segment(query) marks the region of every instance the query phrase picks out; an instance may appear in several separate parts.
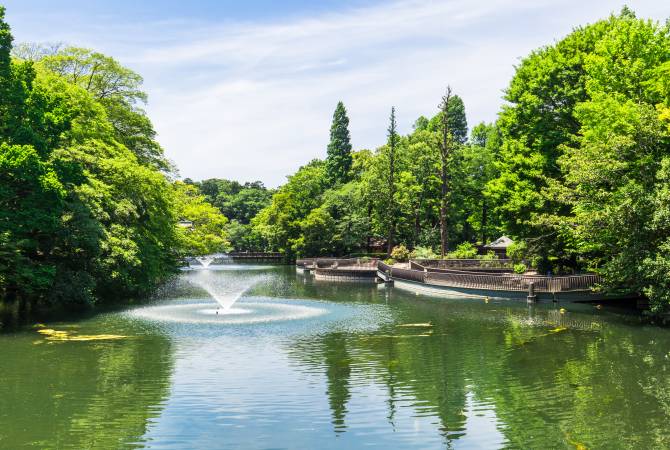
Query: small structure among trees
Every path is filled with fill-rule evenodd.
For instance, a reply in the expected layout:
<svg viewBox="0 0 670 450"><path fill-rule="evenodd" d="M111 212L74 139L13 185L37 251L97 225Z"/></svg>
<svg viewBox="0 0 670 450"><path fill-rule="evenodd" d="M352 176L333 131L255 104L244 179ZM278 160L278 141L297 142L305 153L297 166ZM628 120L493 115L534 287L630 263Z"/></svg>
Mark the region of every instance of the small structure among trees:
<svg viewBox="0 0 670 450"><path fill-rule="evenodd" d="M500 258L507 258L507 248L515 242L507 236L501 236L501 237L488 244L483 246L482 249L486 252L492 251Z"/></svg>

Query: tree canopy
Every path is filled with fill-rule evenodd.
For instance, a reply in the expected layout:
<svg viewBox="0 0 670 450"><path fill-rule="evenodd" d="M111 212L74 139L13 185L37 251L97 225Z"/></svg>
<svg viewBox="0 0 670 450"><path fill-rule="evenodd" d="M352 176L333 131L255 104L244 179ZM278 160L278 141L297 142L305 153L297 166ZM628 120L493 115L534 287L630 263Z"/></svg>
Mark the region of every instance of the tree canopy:
<svg viewBox="0 0 670 450"><path fill-rule="evenodd" d="M208 209L197 196L190 198L165 175L168 165L158 144L150 121L137 105L146 101L146 95L141 89L141 77L111 58L89 50L69 47L48 52L37 52L34 58L12 57L12 35L4 17L4 7L0 10L0 298L79 308L100 301L146 294L175 271L178 257L187 253L207 252L225 247L224 217L216 208ZM176 225L180 218L199 222L204 215L207 219L194 230L206 238L196 248Z"/></svg>

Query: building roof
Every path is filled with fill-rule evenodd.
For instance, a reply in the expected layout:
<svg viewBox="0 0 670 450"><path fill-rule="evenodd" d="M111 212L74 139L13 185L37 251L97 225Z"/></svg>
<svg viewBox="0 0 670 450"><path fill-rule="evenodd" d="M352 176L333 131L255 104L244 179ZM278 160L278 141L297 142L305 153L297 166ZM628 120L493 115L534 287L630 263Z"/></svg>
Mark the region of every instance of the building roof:
<svg viewBox="0 0 670 450"><path fill-rule="evenodd" d="M501 237L495 240L489 244L484 246L484 248L491 249L505 249L509 247L513 242L509 237L505 236L501 236Z"/></svg>

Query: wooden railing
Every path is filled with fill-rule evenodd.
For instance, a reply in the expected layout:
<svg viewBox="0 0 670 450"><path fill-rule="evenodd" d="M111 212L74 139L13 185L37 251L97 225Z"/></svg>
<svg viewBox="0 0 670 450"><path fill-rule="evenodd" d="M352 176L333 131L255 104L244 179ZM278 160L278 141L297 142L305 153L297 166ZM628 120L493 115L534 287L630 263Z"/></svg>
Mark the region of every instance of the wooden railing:
<svg viewBox="0 0 670 450"><path fill-rule="evenodd" d="M415 270L392 267L391 270L391 277L405 280L418 282L422 283L426 283L426 277L427 273L423 271L419 271Z"/></svg>
<svg viewBox="0 0 670 450"><path fill-rule="evenodd" d="M590 274L560 277L531 276L512 274L495 275L491 274L461 273L448 273L426 272L426 283L454 287L489 290L522 291L528 291L530 284L533 283L536 292L549 292L547 293L578 291L589 291L602 281L599 276Z"/></svg>
<svg viewBox="0 0 670 450"><path fill-rule="evenodd" d="M385 274L390 274L391 268L391 266L380 260L379 260L377 264L377 268L379 272L380 271Z"/></svg>

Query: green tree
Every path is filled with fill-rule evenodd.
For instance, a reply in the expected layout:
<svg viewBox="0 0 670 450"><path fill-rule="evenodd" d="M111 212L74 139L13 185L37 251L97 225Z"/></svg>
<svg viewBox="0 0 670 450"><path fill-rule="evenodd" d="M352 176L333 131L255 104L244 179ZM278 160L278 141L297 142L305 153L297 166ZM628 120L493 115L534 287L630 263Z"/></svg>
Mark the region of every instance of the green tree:
<svg viewBox="0 0 670 450"><path fill-rule="evenodd" d="M178 181L173 184L176 213L180 219L190 222L192 226L178 228L178 233L180 256L198 256L226 251L231 248L227 238L226 226L229 220L215 207L207 202L196 187Z"/></svg>
<svg viewBox="0 0 670 450"><path fill-rule="evenodd" d="M388 172L387 177L388 189L388 210L387 212L388 218L387 253L390 254L394 246L394 241L396 233L397 217L398 213L395 200L396 192L396 153L399 138L397 132L397 127L394 106L391 110L390 122L388 130Z"/></svg>
<svg viewBox="0 0 670 450"><path fill-rule="evenodd" d="M331 186L338 183L346 183L350 178L350 171L352 163L350 135L348 127L349 121L344 104L340 101L336 106L330 131L330 140L327 150L327 157L325 165L325 175L328 182Z"/></svg>
<svg viewBox="0 0 670 450"><path fill-rule="evenodd" d="M267 242L270 249L282 252L289 258L294 257L302 245L301 240L302 220L314 209L321 205L323 194L326 190L324 161L314 160L300 168L295 174L288 177L287 183L280 187L273 196L269 206L260 211L252 221L254 228Z"/></svg>
<svg viewBox="0 0 670 450"><path fill-rule="evenodd" d="M65 47L54 52L43 54L37 58L39 65L89 92L106 110L109 121L113 127L116 139L132 151L143 164L150 164L161 170L169 171L174 170L163 154L163 150L156 141L156 133L151 122L140 105L147 102L147 94L141 90L142 76L123 66L113 58L91 50L77 47Z"/></svg>
<svg viewBox="0 0 670 450"><path fill-rule="evenodd" d="M447 217L449 205L449 175L450 165L455 146L456 139L452 127L453 122L450 119L450 112L452 109L452 94L451 87L448 86L446 93L443 97L440 106L441 112L439 130L440 133L438 146L440 151L440 183L441 188L440 195L440 243L441 256L443 257L449 252L449 241Z"/></svg>

